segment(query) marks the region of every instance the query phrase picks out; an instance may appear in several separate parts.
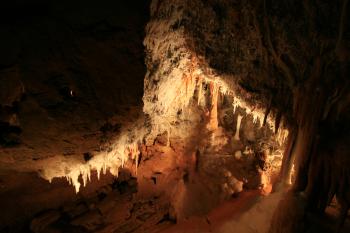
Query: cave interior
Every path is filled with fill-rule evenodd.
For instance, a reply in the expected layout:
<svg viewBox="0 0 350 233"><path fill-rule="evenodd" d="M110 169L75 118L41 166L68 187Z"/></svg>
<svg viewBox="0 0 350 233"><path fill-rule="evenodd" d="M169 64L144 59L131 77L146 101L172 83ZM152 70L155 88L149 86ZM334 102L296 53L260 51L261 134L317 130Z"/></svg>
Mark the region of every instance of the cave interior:
<svg viewBox="0 0 350 233"><path fill-rule="evenodd" d="M350 5L348 0L137 0L74 0L7 0L0 4L0 232L5 233L253 233L350 233L350 68Z"/></svg>

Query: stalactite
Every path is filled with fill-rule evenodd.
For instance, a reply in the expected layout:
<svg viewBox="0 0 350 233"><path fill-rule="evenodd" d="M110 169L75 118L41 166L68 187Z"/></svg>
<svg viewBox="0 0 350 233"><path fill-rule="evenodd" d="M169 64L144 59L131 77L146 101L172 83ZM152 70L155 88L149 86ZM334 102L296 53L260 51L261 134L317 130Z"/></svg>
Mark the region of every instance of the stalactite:
<svg viewBox="0 0 350 233"><path fill-rule="evenodd" d="M58 160L48 164L55 164L59 163L62 166L58 169L45 166L41 175L44 178L50 181L55 177L65 177L70 184L74 186L76 192L79 192L81 185L79 178L81 176L83 186L87 185L88 181L91 181L91 171L95 170L97 174L97 178L100 179L101 173L106 174L109 170L113 175L118 176L118 169L124 165L127 160L132 159L138 162L139 150L139 144L142 142L144 135L148 132L142 127L144 122L140 121L131 126L131 130L125 130L118 140L111 146L110 145L111 150L107 152L101 152L95 155L87 162L64 160Z"/></svg>
<svg viewBox="0 0 350 233"><path fill-rule="evenodd" d="M280 129L277 131L276 140L279 144L280 145L282 146L285 142L288 137L289 133L289 131L287 129L283 128L281 129Z"/></svg>
<svg viewBox="0 0 350 233"><path fill-rule="evenodd" d="M218 95L220 94L233 96L233 107L235 112L238 107L244 110L248 114L252 114L254 123L259 121L262 128L264 119L273 131L274 126L274 120L273 115L265 116L265 111L261 108L252 106L246 102L237 94L228 88L224 81L207 76L197 69L192 70L190 75L184 75L182 79L177 78L174 83L172 79L166 81L166 85L162 86L158 98L162 99L160 106L164 107L163 112L166 115L168 111L183 109L188 106L195 93L196 87L198 90L198 102L200 106L203 99L202 84L209 84L211 101L209 126L210 130L216 130L218 127ZM79 176L82 176L83 183L84 187L91 178L91 171L96 170L98 179L100 179L101 173L105 173L109 170L113 175L117 176L119 167L123 167L128 160L132 159L136 160L136 171L137 173L139 151L138 146L143 140L144 136L149 133L143 126L144 122L141 122L139 127L134 126L132 130L124 130L122 135L112 146L113 150L107 153L103 152L95 156L85 164L75 161L64 166L68 168L68 172L64 171L55 172L54 169L44 169L43 177L50 180L55 177L59 177L64 176L75 188L77 193L80 189L81 185L79 181ZM153 130L157 132L167 132L167 144L170 145L171 128L171 124L162 117L153 116ZM280 142L284 141L288 134L288 130L283 128L276 136L276 140ZM237 121L236 132L234 138L236 140L240 140L239 133L243 116L238 115Z"/></svg>
<svg viewBox="0 0 350 233"><path fill-rule="evenodd" d="M218 129L218 102L219 94L233 96L233 101L232 105L235 111L239 108L243 110L248 115L252 115L254 123L259 122L261 128L265 120L271 130L274 130L274 117L272 114L266 115L266 110L259 106L250 104L228 86L223 79L215 75L210 74L206 74L193 62L194 58L190 59L184 59L181 63L184 67L189 67L186 71L179 69L165 79L160 81L157 92L157 104L143 108L146 113L152 113L151 117L151 133L158 134L167 131L167 144L169 146L172 129L171 123L178 115L179 110L190 109L188 107L198 89L198 103L199 107L203 106L205 92L204 94L202 90L202 85L209 84L210 90L210 111L208 128L213 131ZM100 179L101 173L105 173L109 170L112 174L117 176L119 167L123 167L130 158L136 160L136 171L137 173L139 151L138 146L143 140L144 136L150 134L149 129L144 128L144 121L140 121L138 126L132 126L130 130L128 129L123 130L120 137L112 145L112 150L109 152L102 152L96 155L90 160L82 165L81 161L75 161L63 166L67 168L66 170L57 172L49 169L44 169L43 177L51 181L53 177L66 177L78 193L80 187L79 176L82 176L83 183L84 187L90 179L92 170L96 170L98 179ZM236 133L234 137L235 140L240 140L239 133L243 116L239 115L237 119ZM276 136L276 141L282 141L289 135L287 130L280 130Z"/></svg>
<svg viewBox="0 0 350 233"><path fill-rule="evenodd" d="M212 131L214 131L218 129L218 110L217 112L218 104L218 96L219 88L217 84L213 82L211 82L210 85L210 93L211 101L209 121L207 128Z"/></svg>
<svg viewBox="0 0 350 233"><path fill-rule="evenodd" d="M282 112L280 111L278 111L278 112L275 119L275 131L274 131L276 134L280 126L282 116Z"/></svg>
<svg viewBox="0 0 350 233"><path fill-rule="evenodd" d="M235 95L233 98L233 104L232 102L233 108L233 113L235 113L237 108L240 104L239 105L239 100Z"/></svg>
<svg viewBox="0 0 350 233"><path fill-rule="evenodd" d="M266 109L263 122L262 125L265 126L266 124L267 118L270 113L272 105L272 95L270 98L269 105Z"/></svg>
<svg viewBox="0 0 350 233"><path fill-rule="evenodd" d="M270 113L270 115L266 115L267 110L264 111L263 109L256 106L252 106L242 99L237 95L233 92L229 92L231 93L229 94L233 96L233 100L232 104L233 108L233 113L235 113L237 108L239 107L243 109L246 113L248 115L252 114L254 123L256 123L259 119L260 127L263 127L265 121L269 127L273 132L276 132L275 125L275 119Z"/></svg>
<svg viewBox="0 0 350 233"><path fill-rule="evenodd" d="M100 174L101 170L99 169L97 169L97 177L98 181L100 178Z"/></svg>
<svg viewBox="0 0 350 233"><path fill-rule="evenodd" d="M238 114L237 120L236 131L234 138L235 140L239 141L240 139L240 135L239 135L241 123L242 118L243 118L242 116Z"/></svg>
<svg viewBox="0 0 350 233"><path fill-rule="evenodd" d="M202 96L202 90L203 86L201 85L203 85L202 78L199 77L197 82L198 84L198 95L197 100L199 102L197 102L199 106L201 104Z"/></svg>

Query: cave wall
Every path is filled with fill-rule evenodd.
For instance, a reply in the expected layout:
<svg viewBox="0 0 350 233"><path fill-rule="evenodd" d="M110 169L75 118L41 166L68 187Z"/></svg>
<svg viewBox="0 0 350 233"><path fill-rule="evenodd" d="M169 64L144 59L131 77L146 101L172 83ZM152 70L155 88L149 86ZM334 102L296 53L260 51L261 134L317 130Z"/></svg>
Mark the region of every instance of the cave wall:
<svg viewBox="0 0 350 233"><path fill-rule="evenodd" d="M2 3L1 34L2 39L1 48L1 123L2 127L1 142L4 146L19 143L27 144L27 148L35 147L39 144L47 145L51 149L51 154L60 153L69 155L79 152L74 149L68 149L70 143L77 144L75 137L85 136L97 132L103 125L108 118L123 111L125 107L142 106L143 80L145 69L143 62L143 47L141 43L144 35L144 27L147 17L147 3L135 5L130 2L115 3L111 1L105 1L98 4L91 1L74 2L64 1L51 2L39 1L28 2L22 1L17 1L10 3ZM60 142L59 146L50 145L58 135L68 143ZM36 159L40 159L40 152L36 151ZM67 147L63 152L54 149Z"/></svg>
<svg viewBox="0 0 350 233"><path fill-rule="evenodd" d="M146 70L144 63L144 48L142 44L145 24L148 19L148 1L52 1L48 2L39 0L27 1L18 0L2 2L0 12L0 99L0 205L8 211L1 211L0 231L9 232L26 230L21 228L36 214L45 209L59 208L62 204L93 196L106 184L113 183L114 178L109 172L98 181L96 171L92 172L89 187L81 188L78 196L68 181L59 177L72 172L71 164L85 164L96 155L108 149L114 138L120 134L121 129L137 119L142 110L143 81ZM39 177L45 176L45 168L59 175L51 183Z"/></svg>
<svg viewBox="0 0 350 233"><path fill-rule="evenodd" d="M120 133L120 129L137 118L142 105L143 79L146 69L144 65L144 49L142 45L144 30L148 15L148 1L135 5L131 2L122 2L104 1L98 4L91 1L72 2L66 1L56 1L48 3L44 1L17 1L2 4L1 33L3 40L1 44L1 95L0 99L1 151L0 162L7 168L29 171L43 171L51 161L53 171L59 163L67 164L77 162L84 163L98 153L105 150L112 138Z"/></svg>
<svg viewBox="0 0 350 233"><path fill-rule="evenodd" d="M148 53L147 60L148 72L145 79L144 112L163 124L160 131L172 131L171 124L179 119L179 109L192 108L193 96L200 104L202 83L218 83L220 93L227 89L246 102L244 106L264 109L257 114L273 116L274 130L278 129L281 122L285 122L291 133L287 145L281 179L282 183L289 183L294 162L296 174L294 188L294 192L306 191L307 201L306 206L322 210L335 193L345 209L348 208L345 199L347 176L343 171L348 167L343 151L348 151L346 147L349 98L349 82L347 77L349 72L349 6L348 1L338 1L334 4L327 1L278 1L190 1L173 0L175 1L153 1L151 7L151 21L148 25L145 43ZM274 228L271 232L299 232L293 228L283 230L284 224ZM317 190L318 186L324 187L321 195ZM209 86L212 96L216 87ZM330 160L345 161L342 165ZM327 174L320 175L324 167ZM337 141L343 142L345 146L340 146ZM336 177L342 181L336 181L331 177ZM301 208L296 211L310 211Z"/></svg>
<svg viewBox="0 0 350 233"><path fill-rule="evenodd" d="M187 178L180 182L179 191L174 192L179 196L175 201L175 212L180 219L196 212L195 205L191 208L185 193L191 190L191 178L196 184L196 177L202 177L207 184L203 185L207 192L217 194L211 196L212 203L219 202L236 192L226 182L225 174L229 177L234 177L242 186L239 190L265 188L273 183L271 178L280 167L284 138L288 133L286 126L287 120L281 120L281 114L276 107L276 97L272 98L271 88L275 86L276 77L267 78L262 71L265 67L254 68L252 64L263 52L249 50L258 40L253 32L244 30L236 36L239 30L236 24L246 22L232 21L232 14L239 11L243 19L248 13L242 10L245 4L235 4L228 1L151 1L151 18L146 28L145 40L147 73L145 77L144 112L151 130L145 142L148 148L160 138L168 145L177 152L179 138L184 145L184 151L179 152L179 156L189 161L185 173ZM198 195L196 201L204 206L208 204ZM199 173L194 170L193 160L198 161ZM231 49L241 43L243 52ZM224 16L218 7L232 12ZM253 84L261 89L254 90ZM231 68L226 71L223 66ZM221 183L223 187L216 187ZM224 192L231 193L225 196ZM205 53L211 49L211 53Z"/></svg>
<svg viewBox="0 0 350 233"><path fill-rule="evenodd" d="M4 90L15 90L3 96L3 126L8 132L2 135L4 144L1 149L5 180L14 174L8 168L17 172L35 172L52 183L50 193L66 183L59 178L64 176L74 187L76 192L83 193L99 189L106 181L97 184L96 177L108 171L117 176L120 166L127 165L133 175L142 174L138 180L138 197L135 201L147 201L155 196L164 198L162 205L173 208L168 215L172 218L184 218L193 215L206 213L221 201L243 190L243 180L247 179L244 189L256 189L263 185L262 174L265 167L264 160L243 145L255 140L255 136L269 140L275 126L273 112L268 116L266 126L258 132L264 120L263 104L253 102L253 96L230 79L234 77L210 66L202 55L198 55L193 47L194 35L190 34L192 27L174 27L178 21L189 16L189 7L184 0L167 4L154 1L151 6L151 20L147 25L145 41L147 69L143 110L146 114L146 119L142 117L140 99L144 72L141 41L146 17L139 18L147 6L133 7L132 2L115 5L111 3L98 7L88 2L71 4L67 2L49 4L39 1L32 5L20 1L6 7L10 13L21 9L20 17L9 25L19 25L6 36L21 35L17 41L9 39L20 52L8 51L15 54L12 62L3 65L4 74L17 74L16 79L4 78ZM51 206L40 202L33 203L19 202L19 206L28 204L28 215L39 212L42 207L31 208L35 204L47 209ZM57 210L60 202L72 198L73 187L69 187L69 195L51 205L60 216L66 214L65 210ZM226 98L225 93L234 90L246 99L243 104L232 96ZM208 191L214 195L204 195L197 205L189 205L202 196L202 191ZM244 115L242 122L242 131L237 125L238 114ZM200 165L196 165L196 153L203 155ZM207 146L212 131L217 131L214 135L214 142ZM235 131L237 139L240 132L243 143L234 142ZM4 193L4 197L19 190L8 187L9 192ZM196 2L196 12L200 14L201 2ZM159 220L166 214L167 208L155 218ZM260 108L254 117L249 108ZM195 184L188 189L189 180L195 179ZM201 182L204 178L211 179L208 185ZM203 170L201 176L192 176L199 170ZM213 5L207 5L207 11L212 12ZM92 176L92 184L83 187ZM32 14L25 9L35 9L36 14ZM30 179L37 179L34 173L30 173ZM228 166L232 162L238 162L237 166ZM55 197L48 193L48 201ZM162 158L161 153L167 153L168 157ZM14 124L9 117L18 119ZM279 154L276 158L278 165L280 158ZM231 171L224 170L222 164ZM186 197L192 191L194 195ZM12 219L10 213L7 218ZM33 221L40 220L40 216Z"/></svg>

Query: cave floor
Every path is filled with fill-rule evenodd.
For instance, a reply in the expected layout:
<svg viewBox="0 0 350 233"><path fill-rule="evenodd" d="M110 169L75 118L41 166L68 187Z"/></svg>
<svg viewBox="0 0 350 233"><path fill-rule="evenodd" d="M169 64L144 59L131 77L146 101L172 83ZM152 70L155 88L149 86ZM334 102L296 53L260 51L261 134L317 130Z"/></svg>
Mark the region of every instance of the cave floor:
<svg viewBox="0 0 350 233"><path fill-rule="evenodd" d="M168 218L166 210L162 208L161 200L154 199L133 201L133 187L136 188L132 180L127 182L115 183L111 186L110 185L100 186L96 196L81 194L75 197L73 201L68 201L61 207L57 204L55 209L51 208L44 211L39 212L34 219L29 220L31 213L37 211L36 209L41 208L45 205L51 206L54 201L64 197L68 200L76 195L72 192L72 187L66 185L64 180L56 179L51 185L39 178L34 174L22 174L22 180L26 183L25 187L20 184L21 192L15 186L2 193L1 206L8 210L1 214L2 224L6 224L15 225L23 220L27 221L30 226L32 232L127 232L179 232L180 229L185 231L187 227L193 226L202 230L209 229L220 224L225 219L235 214L233 210L243 208L247 208L252 205L258 194L255 192L244 192L238 197L225 202L206 216L200 217L191 217L176 224ZM0 232L27 232L28 228L2 228ZM102 176L101 183L106 183L111 181L111 176ZM41 192L41 188L35 186L45 186L45 192ZM16 199L16 202L8 201L9 197ZM13 216L20 216L24 219L17 219ZM12 175L18 180L18 176Z"/></svg>
<svg viewBox="0 0 350 233"><path fill-rule="evenodd" d="M85 232L108 233L112 232L121 233L131 232L136 233L146 232L151 233L205 233L209 232L224 233L235 232L244 233L267 232L273 212L284 193L274 193L262 197L260 190L245 190L235 197L222 202L208 213L189 217L176 221L169 216L169 207L166 199L159 197L137 198L137 184L136 179L128 177L121 177L113 182L113 177L109 174L102 176L99 182L93 180L93 184L99 184L99 187L89 187L98 190L92 194L83 189L81 194L75 196L72 187L67 185L65 180L55 179L51 185L47 181L37 182L39 178L34 174L22 174L22 179L26 186L25 190L22 185L12 187L2 194L1 206L8 211L2 212L1 217L22 216L28 211L27 218L33 210L25 207L33 206L42 207L44 204L50 206L54 200L63 195L67 196L67 201L72 195L76 197L72 200L68 201L62 205L39 212L34 219L28 219L31 231L27 228L23 229L3 228L0 232L30 232L59 233L64 232L81 233ZM314 233L319 232L330 233L334 232L335 219L338 213L335 206L330 206L327 210L327 216L311 216L309 232ZM348 218L341 233L350 232L350 219ZM187 198L193 202L198 194L192 191ZM45 186L45 192L35 192L40 189L36 186ZM9 196L17 200L16 204L8 200ZM18 175L11 174L16 180ZM56 195L46 195L52 192ZM13 219L15 224L18 219Z"/></svg>
<svg viewBox="0 0 350 233"><path fill-rule="evenodd" d="M261 196L259 191L255 190L253 191L245 191L241 193L238 197L225 201L211 211L207 214L203 216L192 216L187 219L180 221L175 225L170 226L164 230L159 231L159 233L174 233L181 232L185 233L189 232L193 233L198 232L206 233L207 232L219 232L223 224L230 220L237 219L246 211L250 209L257 201Z"/></svg>

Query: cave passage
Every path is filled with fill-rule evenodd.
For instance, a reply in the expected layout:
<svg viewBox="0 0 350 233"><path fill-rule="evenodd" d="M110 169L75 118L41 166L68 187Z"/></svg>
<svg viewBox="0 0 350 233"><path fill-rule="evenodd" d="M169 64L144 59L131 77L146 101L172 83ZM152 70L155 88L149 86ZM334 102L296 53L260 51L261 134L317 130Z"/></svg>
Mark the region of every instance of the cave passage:
<svg viewBox="0 0 350 233"><path fill-rule="evenodd" d="M349 134L350 108L349 73L350 25L348 0L327 1L215 0L135 0L71 1L17 0L0 3L0 209L0 232L63 233L195 233L317 233L344 233L350 231L349 209L350 205L350 139Z"/></svg>

